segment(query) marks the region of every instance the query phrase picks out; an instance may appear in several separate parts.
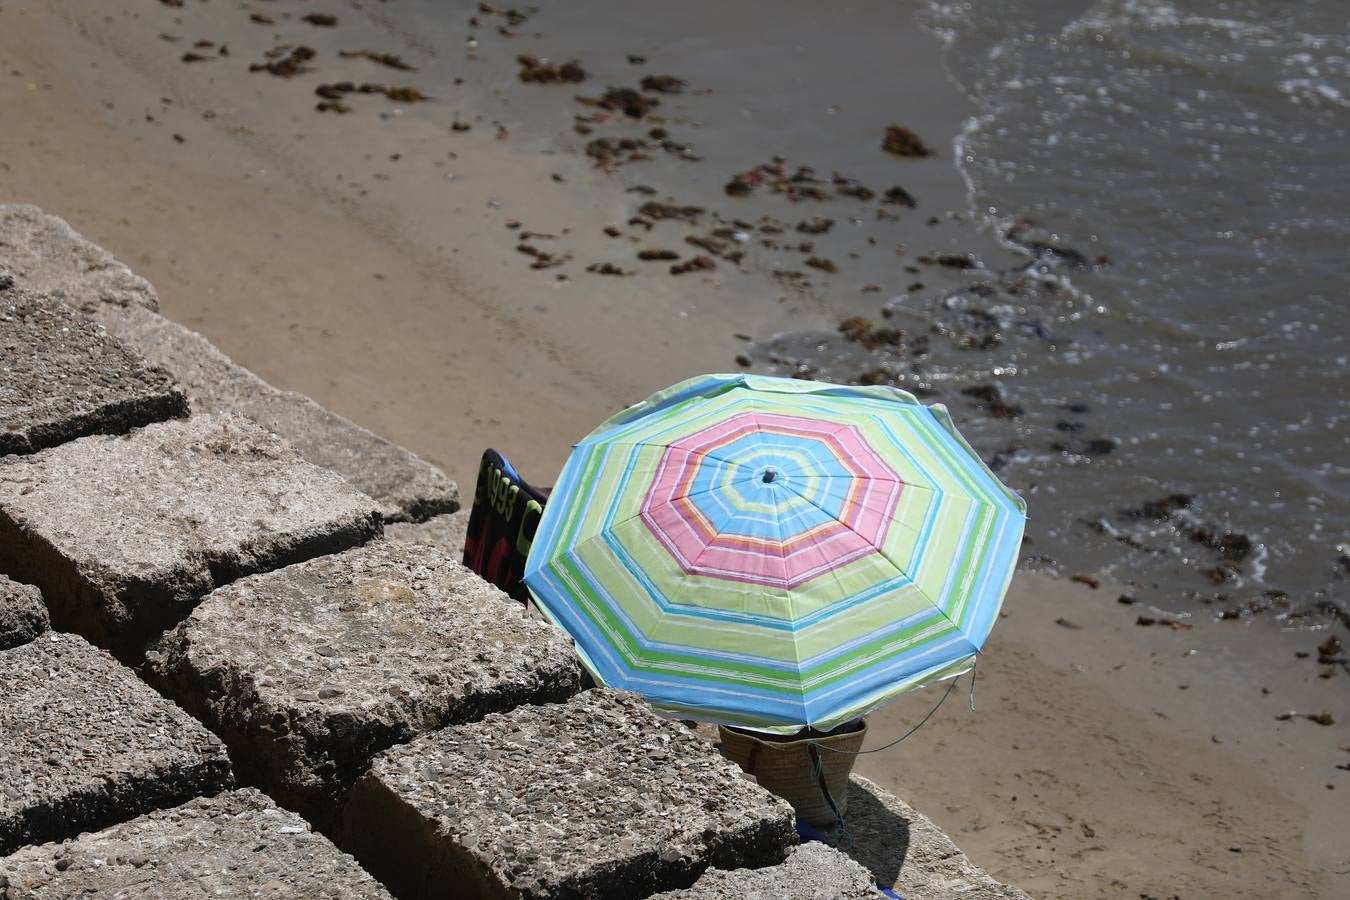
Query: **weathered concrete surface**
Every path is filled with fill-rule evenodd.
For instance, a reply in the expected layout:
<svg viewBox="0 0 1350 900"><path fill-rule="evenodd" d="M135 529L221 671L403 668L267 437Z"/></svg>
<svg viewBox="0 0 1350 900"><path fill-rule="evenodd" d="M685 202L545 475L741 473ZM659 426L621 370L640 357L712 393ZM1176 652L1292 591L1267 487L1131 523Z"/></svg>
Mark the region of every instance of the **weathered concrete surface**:
<svg viewBox="0 0 1350 900"><path fill-rule="evenodd" d="M235 363L201 335L146 309L138 307L102 307L93 314L109 333L156 365L170 372L187 393L195 412L226 411L236 403L272 389L265 381Z"/></svg>
<svg viewBox="0 0 1350 900"><path fill-rule="evenodd" d="M869 872L844 854L817 841L794 847L784 864L757 869L708 869L690 889L656 894L651 900L786 900L793 897L802 900L878 900L880 895Z"/></svg>
<svg viewBox="0 0 1350 900"><path fill-rule="evenodd" d="M63 838L230 787L233 782L225 748L215 736L104 653L75 635L52 633L19 647L0 652L0 824L0 853L8 853L24 845Z"/></svg>
<svg viewBox="0 0 1350 900"><path fill-rule="evenodd" d="M707 867L765 866L782 861L796 840L791 807L743 778L738 768L679 723L661 719L637 696L602 689L584 692L565 704L522 708L430 734L381 754L354 788L347 807L344 846L401 898L445 897L453 885L465 895L486 898L631 898L691 885Z"/></svg>
<svg viewBox="0 0 1350 900"><path fill-rule="evenodd" d="M268 797L255 790L245 788L157 812L81 837L70 843L27 848L0 861L0 899L62 900L76 896L159 898L178 900L259 897L293 900L391 900L386 890L325 838L310 831L300 816L277 807Z"/></svg>
<svg viewBox="0 0 1350 900"><path fill-rule="evenodd" d="M867 779L855 774L850 777L848 813L846 822L850 840L844 848L851 857L868 869L882 886L892 887L907 900L1032 900L1025 892L1015 887L998 883L982 870L972 864L948 836L929 820L904 802Z"/></svg>
<svg viewBox="0 0 1350 900"><path fill-rule="evenodd" d="M334 473L303 462L280 439L240 416L214 415L151 425L124 437L86 437L33 455L0 457L0 570L42 589L56 628L77 632L125 657L135 658L149 639L181 619L211 589L241 576L348 548L381 531L375 504Z"/></svg>
<svg viewBox="0 0 1350 900"><path fill-rule="evenodd" d="M29 642L48 630L50 625L48 612L40 591L33 586L15 582L0 574L0 651L7 650Z"/></svg>
<svg viewBox="0 0 1350 900"><path fill-rule="evenodd" d="M144 309L102 309L97 315L109 332L175 377L186 390L196 412L235 411L287 439L304 460L339 473L358 489L379 502L386 521L420 520L460 508L458 487L443 472L416 456L298 394L280 391L229 359L203 336Z"/></svg>
<svg viewBox="0 0 1350 900"><path fill-rule="evenodd" d="M570 640L563 631L527 618L522 607L434 547L376 540L366 546L239 581L211 594L147 656L149 679L227 741L241 779L256 784L327 831L334 827L348 790L376 753L419 734L525 704L564 700L579 689L580 673Z"/></svg>
<svg viewBox="0 0 1350 900"><path fill-rule="evenodd" d="M159 310L158 298L152 286L104 249L86 240L63 220L34 206L19 204L0 204L0 265L12 271L21 284L48 294L88 313L103 305Z"/></svg>
<svg viewBox="0 0 1350 900"><path fill-rule="evenodd" d="M17 287L6 288L0 275L0 454L29 453L89 434L122 433L140 425L188 415L187 397L165 372L151 367L106 333L94 320L47 296Z"/></svg>
<svg viewBox="0 0 1350 900"><path fill-rule="evenodd" d="M460 509L459 487L448 476L407 450L384 439L323 407L300 393L273 391L239 402L234 409L287 439L301 457L312 463L338 472L358 489L380 502L384 518L390 521L409 520L418 521Z"/></svg>
<svg viewBox="0 0 1350 900"><path fill-rule="evenodd" d="M385 537L393 541L425 543L437 547L456 560L462 560L470 510L462 509L451 514L439 515L420 523L396 523L388 525L385 530Z"/></svg>

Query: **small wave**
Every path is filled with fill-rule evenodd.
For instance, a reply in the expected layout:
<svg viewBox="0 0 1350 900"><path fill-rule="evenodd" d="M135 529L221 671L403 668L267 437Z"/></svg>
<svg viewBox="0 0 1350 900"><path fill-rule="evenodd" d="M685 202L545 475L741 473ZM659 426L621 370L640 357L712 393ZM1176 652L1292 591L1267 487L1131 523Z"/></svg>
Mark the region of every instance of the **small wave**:
<svg viewBox="0 0 1350 900"><path fill-rule="evenodd" d="M923 28L940 38L947 46L951 46L960 35L962 26L968 26L970 22L969 10L958 4L941 3L931 0L920 14L919 21Z"/></svg>
<svg viewBox="0 0 1350 900"><path fill-rule="evenodd" d="M1236 19L1182 14L1173 4L1159 0L1107 0L1095 8L1089 10L1064 29L1065 36L1074 36L1117 28L1140 28L1152 31L1166 29L1199 28L1226 32L1231 39L1257 37L1281 37L1283 33L1265 24L1249 22Z"/></svg>
<svg viewBox="0 0 1350 900"><path fill-rule="evenodd" d="M1328 103L1345 108L1350 108L1350 100L1340 90L1326 83L1309 78L1297 78L1278 82L1277 86L1281 92L1289 96L1294 102L1311 101L1315 103Z"/></svg>
<svg viewBox="0 0 1350 900"><path fill-rule="evenodd" d="M1102 0L1061 30L1061 36L1070 38L1088 36L1118 28L1141 28L1152 30L1181 25L1182 19L1173 4L1156 0L1126 0L1122 3L1112 0Z"/></svg>
<svg viewBox="0 0 1350 900"><path fill-rule="evenodd" d="M1256 545L1256 551L1250 562L1251 571L1250 579L1253 584L1264 585L1267 568L1266 562L1269 554L1268 548L1264 542L1258 541Z"/></svg>
<svg viewBox="0 0 1350 900"><path fill-rule="evenodd" d="M1013 236L1019 221L1018 216L1005 213L981 203L979 189L967 163L971 156L971 143L980 132L992 126L998 119L997 111L969 118L954 140L954 163L965 184L968 207L980 226L993 236L998 244L1018 254L1031 258L1022 270L1022 274L1044 284L1051 285L1068 296L1092 305L1094 300L1087 291L1079 287L1064 271L1057 269L1049 255L1036 247L1016 241Z"/></svg>

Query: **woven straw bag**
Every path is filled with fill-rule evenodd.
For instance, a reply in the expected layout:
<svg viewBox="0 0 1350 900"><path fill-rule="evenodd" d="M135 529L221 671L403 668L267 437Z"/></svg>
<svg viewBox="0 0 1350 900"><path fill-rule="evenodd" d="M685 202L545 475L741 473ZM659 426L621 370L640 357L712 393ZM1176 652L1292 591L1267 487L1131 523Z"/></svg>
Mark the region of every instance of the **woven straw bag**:
<svg viewBox="0 0 1350 900"><path fill-rule="evenodd" d="M856 730L839 734L793 740L767 740L745 731L719 726L722 753L755 778L762 787L788 801L801 819L818 828L829 828L846 813L849 775L868 730L865 722ZM822 777L816 778L816 757L820 760ZM830 748L820 749L813 745Z"/></svg>

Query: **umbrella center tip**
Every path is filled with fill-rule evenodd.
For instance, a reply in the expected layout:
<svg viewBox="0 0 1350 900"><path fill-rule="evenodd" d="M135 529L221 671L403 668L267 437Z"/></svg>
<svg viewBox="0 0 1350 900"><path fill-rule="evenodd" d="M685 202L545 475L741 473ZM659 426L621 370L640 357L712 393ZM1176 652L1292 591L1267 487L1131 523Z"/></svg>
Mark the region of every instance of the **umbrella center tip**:
<svg viewBox="0 0 1350 900"><path fill-rule="evenodd" d="M761 481L766 484L772 483L778 478L778 473L774 468L770 467L765 469L761 476Z"/></svg>

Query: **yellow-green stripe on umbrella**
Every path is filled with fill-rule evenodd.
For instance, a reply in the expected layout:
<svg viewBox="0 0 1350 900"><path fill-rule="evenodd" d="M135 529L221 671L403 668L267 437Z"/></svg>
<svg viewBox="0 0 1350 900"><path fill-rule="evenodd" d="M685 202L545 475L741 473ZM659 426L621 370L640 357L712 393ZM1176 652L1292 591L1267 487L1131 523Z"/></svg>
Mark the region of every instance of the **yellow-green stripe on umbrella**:
<svg viewBox="0 0 1350 900"><path fill-rule="evenodd" d="M575 447L548 501L527 562L525 581L544 614L572 634L584 663L604 685L640 692L659 710L686 717L771 731L828 729L867 712L911 688L968 671L993 625L1016 563L1025 516L1025 503L997 479L959 435L942 405L926 406L907 393L886 387L857 387L748 375L708 375L682 382L607 420Z"/></svg>

